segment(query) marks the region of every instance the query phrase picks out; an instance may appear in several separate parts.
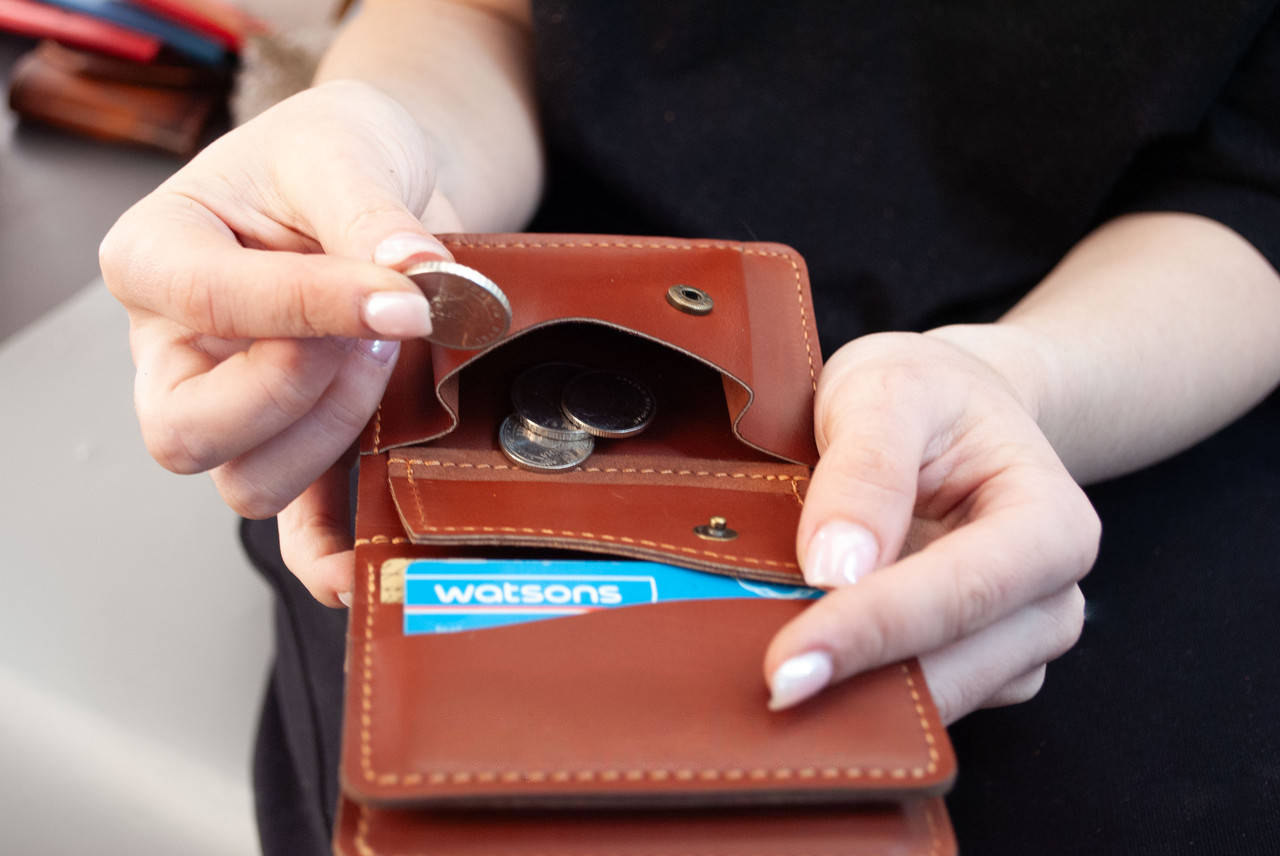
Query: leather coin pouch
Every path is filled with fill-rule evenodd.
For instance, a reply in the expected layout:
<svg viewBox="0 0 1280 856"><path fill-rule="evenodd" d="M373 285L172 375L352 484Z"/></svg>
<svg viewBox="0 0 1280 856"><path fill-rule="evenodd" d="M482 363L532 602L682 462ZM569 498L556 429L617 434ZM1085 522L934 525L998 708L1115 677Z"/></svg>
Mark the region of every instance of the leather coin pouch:
<svg viewBox="0 0 1280 856"><path fill-rule="evenodd" d="M397 569L413 558L543 556L638 558L751 580L803 584L793 539L815 460L811 409L821 359L804 261L781 245L588 236L462 235L443 238L457 259L497 282L509 297L514 315L509 335L482 351L457 351L420 341L406 342L379 411L362 437L356 539L356 584L350 622L338 853L800 852L785 843L807 833L812 853L944 853L954 846L939 799L955 775L955 759L916 662L897 663L844 681L791 710L769 713L762 664L767 643L807 602L764 598L652 603L467 632L404 635ZM518 468L498 448L498 426L510 411L511 381L529 366L553 360L624 372L654 391L658 409L652 426L634 438L598 441L592 457L568 472L540 473ZM626 827L635 850L610 849L603 841ZM570 821L576 840L596 845L573 851L558 837ZM686 847L670 836L684 823ZM870 843L896 841L897 851Z"/></svg>

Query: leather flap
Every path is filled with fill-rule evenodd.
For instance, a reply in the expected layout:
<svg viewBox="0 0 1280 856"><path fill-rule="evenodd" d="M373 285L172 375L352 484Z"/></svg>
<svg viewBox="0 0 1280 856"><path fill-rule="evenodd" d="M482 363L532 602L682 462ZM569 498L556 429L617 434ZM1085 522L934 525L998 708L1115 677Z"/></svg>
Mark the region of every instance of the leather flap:
<svg viewBox="0 0 1280 856"><path fill-rule="evenodd" d="M412 447L387 453L390 489L405 530L414 543L516 546L581 550L662 562L741 577L794 584L803 582L795 556L795 533L809 477L807 468L798 465L680 458L635 457L617 452L596 454L576 470L547 474L530 472L509 463L499 452ZM719 542L699 536L694 530L714 517L724 517L737 537Z"/></svg>
<svg viewBox="0 0 1280 856"><path fill-rule="evenodd" d="M511 330L504 339L482 352L460 351L418 341L406 343L384 399L360 445L365 454L425 442L451 432L458 424L459 374L463 368L512 341L549 324L571 322L601 325L660 343L714 368L720 375L734 435L748 445L785 460L813 465L817 459L810 409L821 359L804 264L796 252L782 245L591 236L521 235L459 235L442 237L459 262L478 269L503 287L514 309ZM703 317L682 312L666 302L667 289L678 283L704 289L714 299L714 310Z"/></svg>

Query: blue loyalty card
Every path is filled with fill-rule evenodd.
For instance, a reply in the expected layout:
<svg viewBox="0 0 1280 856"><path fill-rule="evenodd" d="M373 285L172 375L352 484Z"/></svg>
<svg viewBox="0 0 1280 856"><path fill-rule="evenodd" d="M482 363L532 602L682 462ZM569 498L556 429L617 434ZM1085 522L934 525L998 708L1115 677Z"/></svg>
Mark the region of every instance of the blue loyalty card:
<svg viewBox="0 0 1280 856"><path fill-rule="evenodd" d="M404 633L408 635L467 631L576 615L603 609L674 601L765 598L780 599L816 599L824 592L810 587L756 582L644 561L454 559L450 560L417 560L408 564L404 572Z"/></svg>

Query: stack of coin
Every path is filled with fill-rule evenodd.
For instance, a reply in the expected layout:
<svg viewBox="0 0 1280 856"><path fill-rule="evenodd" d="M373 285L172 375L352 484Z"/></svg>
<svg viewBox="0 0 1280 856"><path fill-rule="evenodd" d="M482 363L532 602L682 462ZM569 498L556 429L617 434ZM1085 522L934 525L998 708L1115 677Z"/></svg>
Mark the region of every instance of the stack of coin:
<svg viewBox="0 0 1280 856"><path fill-rule="evenodd" d="M635 436L651 424L657 410L653 393L637 379L617 372L594 370L573 363L549 362L527 369L514 382L511 395L514 412L503 421L499 433L500 446L505 455L517 465L542 473L571 469L581 464L592 454L596 437L615 439Z"/></svg>

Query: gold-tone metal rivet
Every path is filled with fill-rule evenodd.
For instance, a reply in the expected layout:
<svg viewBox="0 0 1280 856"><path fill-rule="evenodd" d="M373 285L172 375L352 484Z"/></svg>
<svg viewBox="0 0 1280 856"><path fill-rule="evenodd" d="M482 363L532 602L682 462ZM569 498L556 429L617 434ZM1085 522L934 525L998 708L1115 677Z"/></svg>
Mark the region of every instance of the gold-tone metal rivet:
<svg viewBox="0 0 1280 856"><path fill-rule="evenodd" d="M667 290L666 297L669 304L683 312L694 315L706 315L711 312L714 304L712 299L704 290L685 284L674 284Z"/></svg>
<svg viewBox="0 0 1280 856"><path fill-rule="evenodd" d="M718 516L712 516L707 524L695 526L693 530L695 534L702 538L710 540L726 541L735 539L738 535L737 531L728 528L726 518Z"/></svg>

